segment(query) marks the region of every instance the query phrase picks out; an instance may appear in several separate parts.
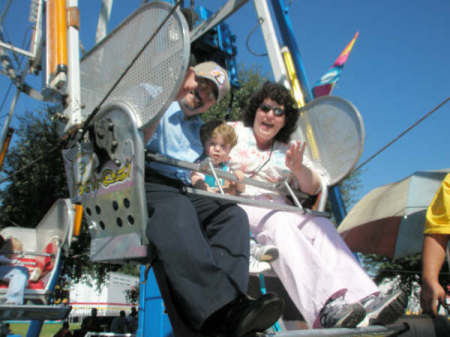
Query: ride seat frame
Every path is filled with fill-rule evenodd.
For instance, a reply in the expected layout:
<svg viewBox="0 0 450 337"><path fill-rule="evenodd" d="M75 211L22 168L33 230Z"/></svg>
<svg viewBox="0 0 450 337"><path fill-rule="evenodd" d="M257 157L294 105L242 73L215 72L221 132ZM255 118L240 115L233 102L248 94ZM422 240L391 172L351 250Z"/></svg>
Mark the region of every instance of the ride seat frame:
<svg viewBox="0 0 450 337"><path fill-rule="evenodd" d="M58 199L52 206L40 222L35 228L13 227L7 227L1 230L0 234L5 238L14 237L19 239L23 246L23 251L14 255L32 260L37 257L51 258L51 270L47 270L45 274L38 280L42 282L43 288L32 289L27 287L24 294L25 302L48 304L58 277L63 253L68 253L69 243L72 233L74 213L70 199ZM52 243L57 245L56 254L50 254L45 252L47 246ZM7 288L0 288L0 296L6 293Z"/></svg>

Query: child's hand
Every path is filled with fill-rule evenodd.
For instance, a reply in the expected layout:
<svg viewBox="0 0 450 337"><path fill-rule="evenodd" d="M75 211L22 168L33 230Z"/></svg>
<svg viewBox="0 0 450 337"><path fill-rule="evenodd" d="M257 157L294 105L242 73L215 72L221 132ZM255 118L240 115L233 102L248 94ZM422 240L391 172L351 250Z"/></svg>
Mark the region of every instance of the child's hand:
<svg viewBox="0 0 450 337"><path fill-rule="evenodd" d="M207 191L209 192L218 193L220 191L218 187L215 187L213 188L208 185L207 186Z"/></svg>
<svg viewBox="0 0 450 337"><path fill-rule="evenodd" d="M193 187L195 188L204 190L208 190L209 187L203 179L202 177L197 174L193 174L191 177L191 182Z"/></svg>

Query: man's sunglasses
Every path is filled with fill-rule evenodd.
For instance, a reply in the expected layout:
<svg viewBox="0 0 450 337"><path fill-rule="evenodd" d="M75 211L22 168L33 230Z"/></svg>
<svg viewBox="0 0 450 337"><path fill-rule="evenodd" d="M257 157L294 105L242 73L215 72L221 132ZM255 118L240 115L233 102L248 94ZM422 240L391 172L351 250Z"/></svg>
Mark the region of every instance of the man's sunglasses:
<svg viewBox="0 0 450 337"><path fill-rule="evenodd" d="M211 81L204 78L198 77L196 75L196 80L198 84L198 89L207 92L207 96L209 100L217 100L218 95L218 91L217 86L214 85Z"/></svg>
<svg viewBox="0 0 450 337"><path fill-rule="evenodd" d="M276 107L264 103L262 104L261 104L259 108L265 113L267 113L272 110L275 116L280 117L278 116L282 116L286 113L285 112L283 109Z"/></svg>

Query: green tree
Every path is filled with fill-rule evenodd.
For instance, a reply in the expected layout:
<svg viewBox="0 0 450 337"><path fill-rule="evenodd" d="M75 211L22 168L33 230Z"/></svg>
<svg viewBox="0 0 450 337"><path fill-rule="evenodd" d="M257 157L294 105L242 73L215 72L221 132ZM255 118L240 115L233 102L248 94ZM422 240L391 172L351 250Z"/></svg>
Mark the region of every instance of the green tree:
<svg viewBox="0 0 450 337"><path fill-rule="evenodd" d="M49 122L49 114L45 112L41 116L31 113L25 113L23 117L19 117L19 126L15 133L14 138L18 138L10 148L4 162L4 171L9 178L0 191L1 204L0 209L0 227L15 225L31 228L36 226L57 198L62 198L68 196L65 180L64 168L60 151L56 151L59 141L55 123Z"/></svg>
<svg viewBox="0 0 450 337"><path fill-rule="evenodd" d="M125 295L128 303L137 304L139 300L140 291L139 284L137 284L124 292L126 293Z"/></svg>
<svg viewBox="0 0 450 337"><path fill-rule="evenodd" d="M357 170L352 172L339 183L339 186L344 203L348 207L356 203L356 193L361 187L361 171Z"/></svg>

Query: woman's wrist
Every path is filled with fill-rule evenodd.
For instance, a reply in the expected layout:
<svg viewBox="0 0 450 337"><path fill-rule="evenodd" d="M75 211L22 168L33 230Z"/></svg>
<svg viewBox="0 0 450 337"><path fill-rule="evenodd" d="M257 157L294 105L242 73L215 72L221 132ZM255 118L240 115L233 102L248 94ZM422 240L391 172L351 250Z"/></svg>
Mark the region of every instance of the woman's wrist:
<svg viewBox="0 0 450 337"><path fill-rule="evenodd" d="M303 164L299 169L294 172L293 172L295 177L300 181L306 179L305 174L307 174L306 168Z"/></svg>
<svg viewBox="0 0 450 337"><path fill-rule="evenodd" d="M303 165L299 170L298 172L294 173L294 175L296 178L301 191L308 194L313 195L317 194L320 189L320 184L319 180L316 175L315 172L306 166Z"/></svg>

